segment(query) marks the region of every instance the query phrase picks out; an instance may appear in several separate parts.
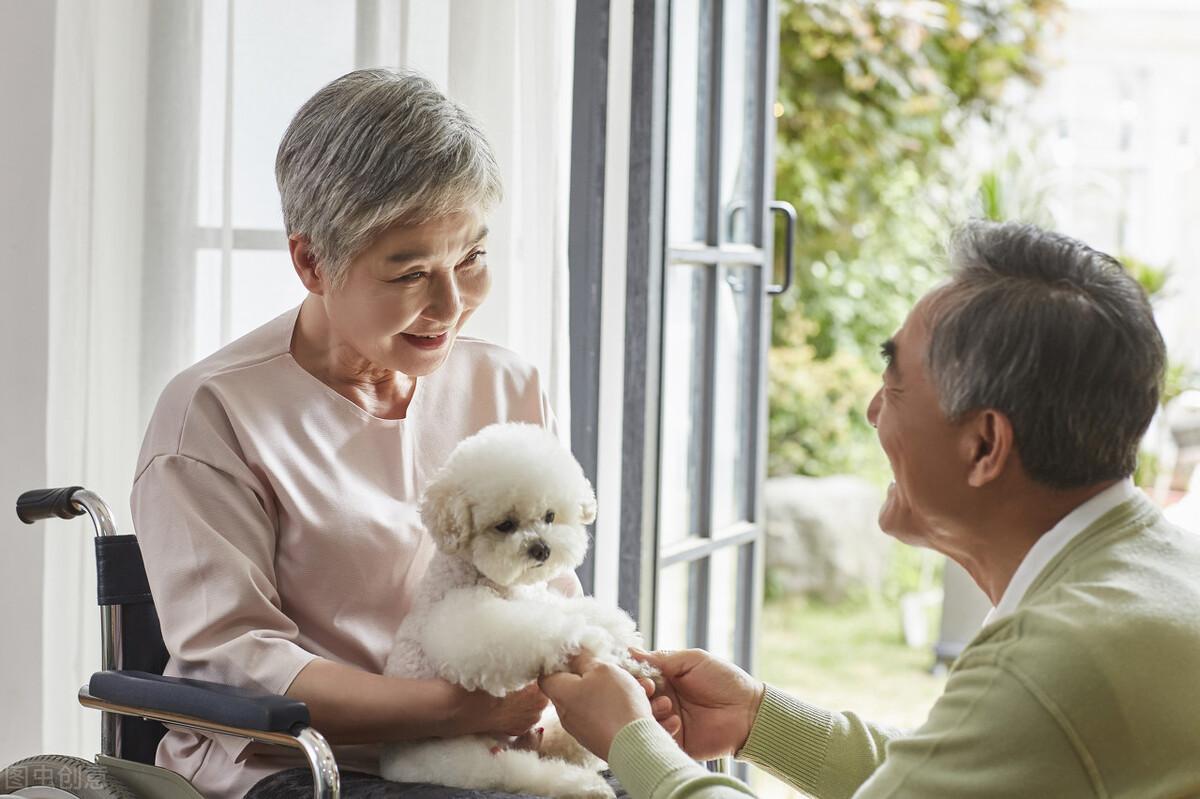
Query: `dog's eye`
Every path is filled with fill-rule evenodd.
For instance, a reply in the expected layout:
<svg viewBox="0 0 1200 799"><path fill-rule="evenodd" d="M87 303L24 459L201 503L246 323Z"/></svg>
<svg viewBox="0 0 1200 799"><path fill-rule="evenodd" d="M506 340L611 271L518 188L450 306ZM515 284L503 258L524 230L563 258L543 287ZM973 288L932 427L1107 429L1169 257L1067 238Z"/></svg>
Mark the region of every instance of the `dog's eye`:
<svg viewBox="0 0 1200 799"><path fill-rule="evenodd" d="M517 525L513 520L506 520L495 526L495 528L498 532L505 533L509 533L515 530Z"/></svg>
<svg viewBox="0 0 1200 799"><path fill-rule="evenodd" d="M555 513L552 511L548 511L544 517L544 521L546 524L550 524L554 522L555 518Z"/></svg>

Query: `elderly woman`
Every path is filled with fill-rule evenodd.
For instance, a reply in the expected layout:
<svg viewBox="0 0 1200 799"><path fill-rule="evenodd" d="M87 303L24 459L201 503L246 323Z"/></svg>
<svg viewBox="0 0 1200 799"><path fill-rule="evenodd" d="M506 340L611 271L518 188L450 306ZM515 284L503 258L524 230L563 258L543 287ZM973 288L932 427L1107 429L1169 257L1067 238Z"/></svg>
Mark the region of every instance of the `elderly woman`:
<svg viewBox="0 0 1200 799"><path fill-rule="evenodd" d="M738 754L818 799L905 797L1196 797L1200 789L1200 537L1171 525L1131 482L1140 440L1157 408L1166 350L1141 287L1113 259L1069 238L1024 225L975 223L961 230L952 245L953 277L917 303L899 332L883 346L889 364L868 412L896 477L878 517L881 529L909 544L932 548L962 563L996 607L957 661L925 724L910 734L803 703L698 650L648 656L662 670L679 713L660 728L644 695L628 675L582 658L574 672L541 679L567 730L608 762L633 799L746 797L749 789L731 778L709 774L688 758Z"/></svg>
<svg viewBox="0 0 1200 799"><path fill-rule="evenodd" d="M547 703L536 685L500 700L437 680L401 680L381 676L393 638L434 550L416 512L421 487L459 441L493 422L518 421L553 427L554 421L535 370L508 350L460 334L488 293L487 214L501 197L498 169L489 146L469 116L426 79L407 73L360 70L333 81L302 106L283 137L275 164L292 264L309 294L302 304L181 373L165 389L152 418L139 459L132 497L133 515L170 658L166 673L283 693L308 703L314 724L335 745L342 770L377 772L379 741L480 732L526 734ZM207 797L241 797L262 777L297 764L287 753L239 740L172 728L159 746L157 762L184 775ZM556 587L570 595L580 590L573 576Z"/></svg>

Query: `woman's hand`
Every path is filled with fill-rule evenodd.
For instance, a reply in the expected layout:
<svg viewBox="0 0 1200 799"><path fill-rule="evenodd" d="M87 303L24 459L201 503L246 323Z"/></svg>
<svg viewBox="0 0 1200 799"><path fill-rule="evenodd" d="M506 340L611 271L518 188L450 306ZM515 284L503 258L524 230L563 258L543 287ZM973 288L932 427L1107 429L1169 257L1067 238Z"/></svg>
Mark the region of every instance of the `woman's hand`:
<svg viewBox="0 0 1200 799"><path fill-rule="evenodd" d="M405 679L372 674L353 667L317 658L303 669L286 692L288 696L305 702L317 728L330 740L338 744L374 743L489 733L499 736L523 736L537 726L548 700L534 683L501 699L481 691L471 691L442 679Z"/></svg>
<svg viewBox="0 0 1200 799"><path fill-rule="evenodd" d="M460 686L453 686L457 692L454 714L458 734L487 733L503 736L524 736L536 726L549 702L536 683L531 683L524 688L500 698L482 691L468 691Z"/></svg>
<svg viewBox="0 0 1200 799"><path fill-rule="evenodd" d="M569 663L570 671L543 676L539 681L542 691L554 702L562 727L587 749L607 761L612 742L618 732L629 723L638 719L669 715L670 704L663 700L656 700L658 707L653 709L648 694L654 687L640 682L627 672L614 664L596 661L589 653L583 652L573 657Z"/></svg>
<svg viewBox="0 0 1200 799"><path fill-rule="evenodd" d="M647 653L635 652L634 656L660 669L663 676L663 692L670 699L682 722L681 728L675 737L687 754L697 759L712 759L734 753L745 745L765 690L765 685L737 667L702 650L694 649Z"/></svg>

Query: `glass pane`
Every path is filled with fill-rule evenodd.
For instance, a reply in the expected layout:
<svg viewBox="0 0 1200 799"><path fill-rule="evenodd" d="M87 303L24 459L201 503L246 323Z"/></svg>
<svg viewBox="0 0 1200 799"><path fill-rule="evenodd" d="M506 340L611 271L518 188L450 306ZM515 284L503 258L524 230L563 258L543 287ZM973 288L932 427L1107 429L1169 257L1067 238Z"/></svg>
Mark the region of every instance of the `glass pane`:
<svg viewBox="0 0 1200 799"><path fill-rule="evenodd" d="M733 661L737 660L738 648L738 601L739 591L750 590L739 586L741 552L747 544L740 547L728 546L716 551L710 556L711 566L709 593L709 632L708 649L717 656Z"/></svg>
<svg viewBox="0 0 1200 799"><path fill-rule="evenodd" d="M677 0L671 4L671 20L668 100L667 207L667 240L669 245L705 240L705 216L708 166L707 149L709 76L708 9L710 0Z"/></svg>
<svg viewBox="0 0 1200 799"><path fill-rule="evenodd" d="M721 218L720 233L722 242L753 243L761 211L762 194L756 186L756 169L762 154L756 135L759 118L764 112L760 107L762 90L757 80L761 48L757 46L759 32L758 9L760 0L725 0L723 7L721 96L720 189Z"/></svg>
<svg viewBox="0 0 1200 799"><path fill-rule="evenodd" d="M752 518L749 487L756 478L755 466L751 461L751 446L757 427L757 409L754 404L755 370L759 355L758 306L757 298L761 296L760 270L754 267L722 266L717 271L716 338L715 379L713 422L713 499L712 516L714 529Z"/></svg>
<svg viewBox="0 0 1200 799"><path fill-rule="evenodd" d="M234 227L277 229L283 227L274 173L275 152L285 128L301 105L316 91L330 81L355 67L355 0L257 0L252 3L234 3L233 159L232 216Z"/></svg>
<svg viewBox="0 0 1200 799"><path fill-rule="evenodd" d="M232 256L232 276L230 294L231 341L300 304L307 295L307 291L291 267L286 251L235 251Z"/></svg>
<svg viewBox="0 0 1200 799"><path fill-rule="evenodd" d="M695 529L701 492L700 440L704 386L703 333L706 327L706 285L711 275L707 267L685 264L670 264L666 275L661 419L660 492L659 503L660 545L665 546L701 532Z"/></svg>
<svg viewBox="0 0 1200 799"><path fill-rule="evenodd" d="M694 617L699 570L706 566L704 561L678 563L660 571L657 590L654 649L679 649L688 648L697 644L691 633L692 627L691 621Z"/></svg>
<svg viewBox="0 0 1200 799"><path fill-rule="evenodd" d="M197 157L197 224L204 227L219 227L222 222L223 174L225 114L225 97L226 53L228 19L226 2L207 2L202 7L202 31L198 152Z"/></svg>
<svg viewBox="0 0 1200 799"><path fill-rule="evenodd" d="M221 276L221 252L217 249L197 250L194 287L193 324L193 340L192 345L193 361L197 361L214 352L221 347L221 299L222 293Z"/></svg>

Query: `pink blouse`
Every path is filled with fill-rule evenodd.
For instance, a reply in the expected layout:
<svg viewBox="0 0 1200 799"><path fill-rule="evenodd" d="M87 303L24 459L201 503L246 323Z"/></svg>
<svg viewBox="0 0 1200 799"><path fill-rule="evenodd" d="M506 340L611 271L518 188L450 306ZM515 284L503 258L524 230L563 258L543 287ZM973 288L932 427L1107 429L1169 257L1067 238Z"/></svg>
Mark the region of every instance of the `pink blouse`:
<svg viewBox="0 0 1200 799"><path fill-rule="evenodd" d="M522 421L554 427L536 370L508 350L479 340L459 338L441 369L418 380L406 419L387 420L374 417L303 369L288 352L298 308L262 326L181 373L163 390L140 453L131 501L134 522L170 657L165 674L218 681L283 694L303 667L317 656L380 673L434 549L420 522L416 505L424 484L458 442L494 421ZM156 762L187 777L206 797L242 797L263 775L305 763L296 751L172 728L159 746ZM336 747L340 768L376 772L378 767L376 746Z"/></svg>

